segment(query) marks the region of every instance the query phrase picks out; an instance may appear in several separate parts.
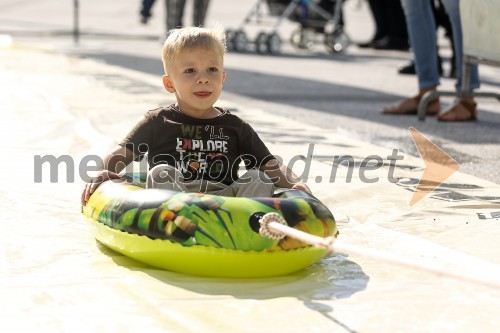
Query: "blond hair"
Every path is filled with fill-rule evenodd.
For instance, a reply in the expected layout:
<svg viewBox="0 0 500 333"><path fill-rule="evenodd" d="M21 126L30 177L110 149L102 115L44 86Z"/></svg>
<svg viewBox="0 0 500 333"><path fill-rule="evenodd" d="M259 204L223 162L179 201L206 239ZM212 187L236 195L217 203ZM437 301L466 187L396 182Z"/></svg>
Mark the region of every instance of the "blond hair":
<svg viewBox="0 0 500 333"><path fill-rule="evenodd" d="M219 29L210 29L198 27L186 27L182 28L170 30L162 48L162 60L165 73L168 73L168 69L178 54L184 50L198 48L203 48L216 51L220 56L223 59L226 48L226 40L224 32Z"/></svg>

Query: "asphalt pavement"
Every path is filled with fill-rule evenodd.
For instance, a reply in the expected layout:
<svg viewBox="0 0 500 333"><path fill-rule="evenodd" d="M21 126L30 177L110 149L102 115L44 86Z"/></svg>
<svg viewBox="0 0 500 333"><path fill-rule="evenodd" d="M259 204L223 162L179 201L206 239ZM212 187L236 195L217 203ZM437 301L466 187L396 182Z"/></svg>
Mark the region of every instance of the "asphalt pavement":
<svg viewBox="0 0 500 333"><path fill-rule="evenodd" d="M479 121L469 123L441 123L430 117L423 123L412 116L384 116L379 113L384 106L415 93L417 88L416 77L399 75L396 68L408 63L412 56L410 52L361 49L354 44L369 40L374 31L373 21L366 2L350 0L344 4L345 30L354 42L341 54L328 54L319 35L313 51L297 50L290 45L289 37L297 26L295 22L285 21L277 29L284 43L282 53L278 55L258 55L250 44L247 52L226 54L225 64L228 75L222 99L308 124L391 149L398 149L419 156L408 131L408 127L415 127L460 163L463 172L500 184L500 175L497 171L500 158L500 102L490 99L479 99ZM15 45L25 44L47 49L73 57L87 58L147 74L162 76L162 68L159 53L164 34L164 2L156 2L152 19L144 26L139 21L139 1L114 2L45 0L29 1L0 0L0 42L6 44L12 40ZM219 24L227 29L243 28L251 41L261 31L271 31L271 25L276 22L276 17L264 17L259 24L241 24L256 1L213 0L209 8L207 25ZM481 65L482 91L500 91L500 69ZM445 74L449 69L450 46L442 31L438 31L440 51L445 61ZM441 89L453 90L454 79L443 77ZM192 3L188 1L185 23L189 24ZM126 87L137 93L149 88ZM442 98L443 107L450 103L452 99ZM98 79L110 81L109 76L100 76L96 73ZM159 105L165 101L157 100ZM79 5L75 12L75 4Z"/></svg>

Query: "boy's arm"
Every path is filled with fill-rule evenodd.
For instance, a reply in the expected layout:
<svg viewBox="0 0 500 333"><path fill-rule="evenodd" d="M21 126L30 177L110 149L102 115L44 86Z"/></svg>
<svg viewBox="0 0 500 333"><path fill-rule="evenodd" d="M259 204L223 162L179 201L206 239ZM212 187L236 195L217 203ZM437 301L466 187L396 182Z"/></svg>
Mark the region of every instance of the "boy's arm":
<svg viewBox="0 0 500 333"><path fill-rule="evenodd" d="M261 172L262 171L273 180L274 184L279 187L296 189L304 191L312 194L312 193L308 186L297 177L293 172L293 171L286 166L280 163L277 159L272 159L264 165L260 167Z"/></svg>
<svg viewBox="0 0 500 333"><path fill-rule="evenodd" d="M120 177L118 173L125 168L128 164L132 162L134 158L134 153L126 147L121 146L117 146L110 152L105 156L102 162L102 165L98 166L101 171L86 184L82 193L81 200L81 204L85 205L91 195L100 184L105 181L111 179L119 179Z"/></svg>

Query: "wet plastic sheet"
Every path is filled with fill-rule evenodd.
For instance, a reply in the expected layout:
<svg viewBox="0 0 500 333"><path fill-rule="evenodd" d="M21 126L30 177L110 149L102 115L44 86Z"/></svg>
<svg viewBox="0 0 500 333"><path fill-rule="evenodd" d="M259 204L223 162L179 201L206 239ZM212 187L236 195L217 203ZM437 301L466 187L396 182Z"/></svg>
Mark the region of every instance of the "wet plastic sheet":
<svg viewBox="0 0 500 333"><path fill-rule="evenodd" d="M216 279L195 277L155 269L113 252L95 241L90 227L80 216L79 198L82 184L77 178L73 183L62 177L55 183L34 181L34 155L70 155L78 162L84 154L94 153L119 139L144 111L143 101L80 74L92 72L121 74L124 78L137 74L82 60L73 60L32 51L6 50L0 52L0 103L2 114L8 121L1 121L1 148L5 158L1 164L0 217L2 228L0 235L0 324L4 332L34 331L67 332L81 331L98 332L278 332L494 332L499 325L500 291L480 285L347 253L337 253L302 271L287 276L262 279ZM347 182L348 169L338 168L336 182L316 182L318 175L326 179L331 175L331 156L342 154L360 157L375 154L387 156L390 150L268 115L264 119L260 111L239 105L239 114L253 124L273 151L278 151L287 161L299 152L307 156L308 142L316 143L308 181L314 191L336 215L342 240L366 249L373 248L402 256L410 261L439 263L445 270L468 271L481 276L498 276L500 261L498 254L500 195L500 186L457 172L437 190L413 207L408 204L424 165L419 158L407 156L395 172L401 181L395 184L388 181L386 167L373 171L369 177L380 176L380 181L373 183L362 182L355 171L352 182ZM91 107L90 103L107 106L106 113ZM36 60L40 67L22 66L18 63L31 64Z"/></svg>

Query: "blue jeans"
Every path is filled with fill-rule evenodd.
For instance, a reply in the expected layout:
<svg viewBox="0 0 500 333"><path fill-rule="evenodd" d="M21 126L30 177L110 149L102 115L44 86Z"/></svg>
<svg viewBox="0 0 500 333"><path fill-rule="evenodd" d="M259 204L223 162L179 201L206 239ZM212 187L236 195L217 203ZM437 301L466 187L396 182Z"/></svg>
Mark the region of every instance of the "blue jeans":
<svg viewBox="0 0 500 333"><path fill-rule="evenodd" d="M436 55L436 40L435 21L433 15L431 4L429 0L400 0L405 14L410 41L415 58L415 63L418 79L419 88L423 89L435 87L440 83L439 78L438 67ZM461 88L463 51L462 36L462 32L459 7L459 0L441 0L449 17L452 28L454 41L454 49L456 57L457 79L455 86L458 92ZM471 65L471 81L470 85L471 89L475 89L479 87L479 77L477 65Z"/></svg>
<svg viewBox="0 0 500 333"><path fill-rule="evenodd" d="M147 18L151 17L151 9L155 1L156 0L143 0L142 2L140 14L144 17Z"/></svg>

